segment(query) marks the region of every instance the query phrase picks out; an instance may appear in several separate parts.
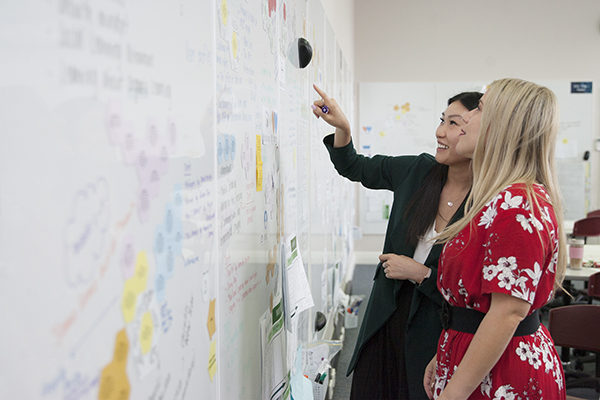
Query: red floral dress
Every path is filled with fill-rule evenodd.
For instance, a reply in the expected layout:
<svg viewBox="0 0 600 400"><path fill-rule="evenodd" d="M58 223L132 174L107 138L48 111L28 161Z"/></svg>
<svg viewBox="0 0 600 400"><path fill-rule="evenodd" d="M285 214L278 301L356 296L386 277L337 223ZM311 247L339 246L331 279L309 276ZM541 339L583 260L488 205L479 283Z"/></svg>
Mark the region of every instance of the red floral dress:
<svg viewBox="0 0 600 400"><path fill-rule="evenodd" d="M505 293L526 301L532 305L530 313L540 308L551 299L558 255L558 231L554 211L547 194L541 185L534 185L540 209L533 214L522 184L515 184L507 187L491 200L476 217L472 233L468 225L454 239L446 243L440 259L438 288L446 300L453 306L471 308L486 313L490 307L492 292ZM564 375L560 359L547 329L541 325L534 334L512 338L500 359L477 389L471 394L470 399L565 399ZM474 335L450 330L442 332L438 345L434 397L439 396L462 359Z"/></svg>

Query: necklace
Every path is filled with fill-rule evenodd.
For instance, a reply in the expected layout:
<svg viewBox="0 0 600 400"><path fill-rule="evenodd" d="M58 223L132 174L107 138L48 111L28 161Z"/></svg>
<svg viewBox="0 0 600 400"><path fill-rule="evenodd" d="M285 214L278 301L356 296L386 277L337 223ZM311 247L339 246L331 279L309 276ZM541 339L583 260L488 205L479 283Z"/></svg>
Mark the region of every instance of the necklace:
<svg viewBox="0 0 600 400"><path fill-rule="evenodd" d="M439 215L441 219L447 223L449 222L449 220L443 217L439 211L438 210L438 215Z"/></svg>
<svg viewBox="0 0 600 400"><path fill-rule="evenodd" d="M447 201L446 204L450 207L452 208L457 201L464 198L466 194L462 194L454 200Z"/></svg>

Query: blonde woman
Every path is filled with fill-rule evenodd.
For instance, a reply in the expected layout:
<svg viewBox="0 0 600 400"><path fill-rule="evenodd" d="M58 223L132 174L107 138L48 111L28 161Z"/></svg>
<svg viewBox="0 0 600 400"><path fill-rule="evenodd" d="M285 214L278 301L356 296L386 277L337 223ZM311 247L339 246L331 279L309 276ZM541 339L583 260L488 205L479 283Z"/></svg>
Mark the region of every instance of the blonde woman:
<svg viewBox="0 0 600 400"><path fill-rule="evenodd" d="M470 399L565 398L564 376L560 360L548 331L539 321L538 309L549 301L562 280L566 266L566 258L561 201L557 182L554 152L559 123L557 101L554 92L530 82L514 79L503 79L494 82L480 101L479 107L463 115L465 123L455 151L473 160L473 189L468 197L464 217L446 230L439 238L446 243L440 259L437 286L447 303L437 353L426 369L424 385L429 397L440 399Z"/></svg>

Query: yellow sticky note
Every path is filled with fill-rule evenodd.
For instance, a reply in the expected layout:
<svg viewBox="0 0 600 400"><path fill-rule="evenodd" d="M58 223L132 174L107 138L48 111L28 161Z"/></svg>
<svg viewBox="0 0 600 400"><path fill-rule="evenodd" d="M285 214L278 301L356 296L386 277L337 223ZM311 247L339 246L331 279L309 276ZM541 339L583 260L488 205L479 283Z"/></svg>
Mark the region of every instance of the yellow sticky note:
<svg viewBox="0 0 600 400"><path fill-rule="evenodd" d="M400 115L396 115L396 120L400 120L401 118L401 116Z"/></svg>
<svg viewBox="0 0 600 400"><path fill-rule="evenodd" d="M256 134L256 192L262 191L263 168L261 142L261 136Z"/></svg>
<svg viewBox="0 0 600 400"><path fill-rule="evenodd" d="M122 310L126 324L132 321L134 317L138 293L135 289L135 278L131 278L125 282L121 304Z"/></svg>
<svg viewBox="0 0 600 400"><path fill-rule="evenodd" d="M124 328L117 334L113 359L102 371L99 385L98 398L101 400L110 400L114 399L125 400L129 399L130 391L130 386L126 371L126 363L129 344Z"/></svg>
<svg viewBox="0 0 600 400"><path fill-rule="evenodd" d="M262 163L262 152L261 148L262 144L261 135L256 135L256 160L257 164L260 163Z"/></svg>
<svg viewBox="0 0 600 400"><path fill-rule="evenodd" d="M398 111L400 108L397 104L393 107L394 111Z"/></svg>
<svg viewBox="0 0 600 400"><path fill-rule="evenodd" d="M211 342L209 355L208 366L209 375L212 383L215 374L217 370L216 353L216 340Z"/></svg>
<svg viewBox="0 0 600 400"><path fill-rule="evenodd" d="M232 49L233 57L236 58L237 58L238 45L237 34L234 30L232 33L232 41L231 46L232 44Z"/></svg>
<svg viewBox="0 0 600 400"><path fill-rule="evenodd" d="M384 131L380 131L379 135L381 136L379 137L384 137L386 135Z"/></svg>
<svg viewBox="0 0 600 400"><path fill-rule="evenodd" d="M227 6L227 2L226 0L222 0L221 5L221 9L222 19L223 25L227 26L228 11Z"/></svg>
<svg viewBox="0 0 600 400"><path fill-rule="evenodd" d="M562 141L563 144L568 144L568 138L563 138Z"/></svg>
<svg viewBox="0 0 600 400"><path fill-rule="evenodd" d="M261 163L257 163L256 176L256 191L258 192L262 191L262 184L263 176L262 161Z"/></svg>
<svg viewBox="0 0 600 400"><path fill-rule="evenodd" d="M146 312L142 319L140 330L140 341L142 352L142 354L146 354L150 349L152 344L153 332L153 321L152 316L150 312Z"/></svg>
<svg viewBox="0 0 600 400"><path fill-rule="evenodd" d="M127 356L129 349L129 343L127 335L125 329L122 329L117 335L115 344L115 348L113 356L113 362L117 364L122 368L125 369L127 360Z"/></svg>
<svg viewBox="0 0 600 400"><path fill-rule="evenodd" d="M136 261L135 274L130 280L134 280L134 288L137 294L142 293L146 289L148 274L149 266L146 253L145 251L139 251Z"/></svg>
<svg viewBox="0 0 600 400"><path fill-rule="evenodd" d="M215 315L215 311L216 299L214 299L210 301L208 316L207 326L210 339L211 340L216 330Z"/></svg>

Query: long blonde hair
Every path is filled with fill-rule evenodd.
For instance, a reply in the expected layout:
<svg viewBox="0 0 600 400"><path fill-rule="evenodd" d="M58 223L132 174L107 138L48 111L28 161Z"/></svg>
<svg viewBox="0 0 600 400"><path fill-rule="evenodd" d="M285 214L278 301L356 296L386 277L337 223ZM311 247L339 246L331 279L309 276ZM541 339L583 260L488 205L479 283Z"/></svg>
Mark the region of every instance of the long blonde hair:
<svg viewBox="0 0 600 400"><path fill-rule="evenodd" d="M509 184L522 183L526 185L527 199L540 216L540 208L533 187L534 183L542 184L550 197L550 201L553 206L558 226L559 251L556 269L555 288L560 287L564 276L567 263L566 244L566 237L563 230L563 220L562 199L558 185L555 158L555 149L559 126L559 118L558 103L555 95L551 90L528 81L517 79L502 79L493 82L488 90L482 112L479 135L473 157L473 187L467 199L464 217L447 228L437 239L443 242L447 241L455 236L464 228L470 224L487 203Z"/></svg>

